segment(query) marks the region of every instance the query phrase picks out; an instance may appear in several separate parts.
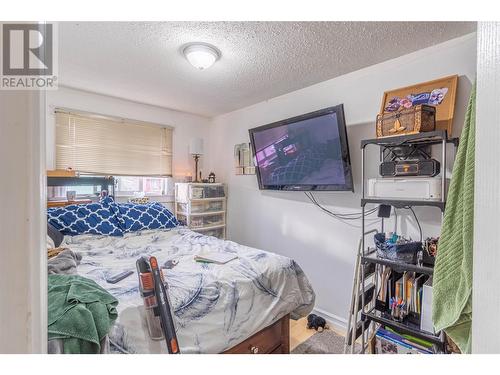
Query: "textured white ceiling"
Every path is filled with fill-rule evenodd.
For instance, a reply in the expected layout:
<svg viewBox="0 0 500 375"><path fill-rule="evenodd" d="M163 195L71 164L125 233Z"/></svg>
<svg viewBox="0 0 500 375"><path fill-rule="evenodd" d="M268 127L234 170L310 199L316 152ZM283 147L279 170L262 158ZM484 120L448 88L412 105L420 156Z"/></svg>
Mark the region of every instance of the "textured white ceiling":
<svg viewBox="0 0 500 375"><path fill-rule="evenodd" d="M67 22L60 24L59 64L60 84L95 92L211 117L228 112L420 49L475 31L476 24L471 22L168 22L161 23L107 22ZM222 57L215 65L204 71L198 71L185 60L180 51L183 44L196 41L211 43L220 49Z"/></svg>

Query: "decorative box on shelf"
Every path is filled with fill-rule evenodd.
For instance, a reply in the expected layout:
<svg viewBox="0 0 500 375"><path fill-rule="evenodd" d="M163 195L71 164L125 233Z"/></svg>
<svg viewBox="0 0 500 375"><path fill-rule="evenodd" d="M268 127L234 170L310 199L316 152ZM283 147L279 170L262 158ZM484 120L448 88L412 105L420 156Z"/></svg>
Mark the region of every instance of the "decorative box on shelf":
<svg viewBox="0 0 500 375"><path fill-rule="evenodd" d="M175 188L175 214L180 223L199 233L224 239L226 234L226 193L224 184L220 183L176 183Z"/></svg>
<svg viewBox="0 0 500 375"><path fill-rule="evenodd" d="M384 137L435 131L435 107L427 105L417 105L417 106L395 112L391 112L379 114L377 117L376 133L377 137Z"/></svg>

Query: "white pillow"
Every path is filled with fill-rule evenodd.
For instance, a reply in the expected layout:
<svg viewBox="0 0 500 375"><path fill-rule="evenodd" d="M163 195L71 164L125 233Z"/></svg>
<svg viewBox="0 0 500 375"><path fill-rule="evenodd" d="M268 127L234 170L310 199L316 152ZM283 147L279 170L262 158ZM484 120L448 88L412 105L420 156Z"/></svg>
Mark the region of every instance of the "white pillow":
<svg viewBox="0 0 500 375"><path fill-rule="evenodd" d="M47 247L47 250L49 250L53 248L55 248L55 246L54 242L50 236L48 234L47 237L46 243Z"/></svg>

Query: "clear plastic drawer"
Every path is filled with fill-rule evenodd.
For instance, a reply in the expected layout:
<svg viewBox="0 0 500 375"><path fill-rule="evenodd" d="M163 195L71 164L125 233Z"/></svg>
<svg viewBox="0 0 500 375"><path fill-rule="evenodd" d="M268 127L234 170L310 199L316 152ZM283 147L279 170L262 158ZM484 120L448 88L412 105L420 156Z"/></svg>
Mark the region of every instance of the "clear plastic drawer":
<svg viewBox="0 0 500 375"><path fill-rule="evenodd" d="M219 214L208 215L198 216L191 216L189 225L191 228L210 227L210 226L223 225L225 221L224 218L225 215L223 213Z"/></svg>
<svg viewBox="0 0 500 375"><path fill-rule="evenodd" d="M193 229L197 228L210 227L225 224L225 213L212 214L194 215L188 215L178 213L177 218L182 225L187 225L188 227Z"/></svg>
<svg viewBox="0 0 500 375"><path fill-rule="evenodd" d="M206 229L201 229L197 230L199 233L207 236L211 236L216 237L220 239L224 239L225 237L225 227L220 227L216 228Z"/></svg>
<svg viewBox="0 0 500 375"><path fill-rule="evenodd" d="M176 217L180 225L188 226L187 217L187 216L183 214L177 213Z"/></svg>
<svg viewBox="0 0 500 375"><path fill-rule="evenodd" d="M188 214L208 213L210 212L225 211L225 198L220 200L206 201L195 201L191 202L191 205L187 203L177 203L177 212Z"/></svg>
<svg viewBox="0 0 500 375"><path fill-rule="evenodd" d="M220 198L225 197L224 185L213 185L207 184L205 185L191 185L190 194L190 199L199 199L216 198Z"/></svg>

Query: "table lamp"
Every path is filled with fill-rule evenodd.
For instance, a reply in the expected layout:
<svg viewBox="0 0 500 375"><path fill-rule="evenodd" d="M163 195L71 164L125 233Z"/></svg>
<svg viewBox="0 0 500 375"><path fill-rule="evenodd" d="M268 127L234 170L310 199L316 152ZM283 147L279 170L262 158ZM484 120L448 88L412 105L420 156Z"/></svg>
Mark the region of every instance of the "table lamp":
<svg viewBox="0 0 500 375"><path fill-rule="evenodd" d="M198 162L201 155L203 155L203 139L201 138L192 138L189 145L189 152L193 157L195 161L195 181L193 182L201 182L201 176L198 176Z"/></svg>

